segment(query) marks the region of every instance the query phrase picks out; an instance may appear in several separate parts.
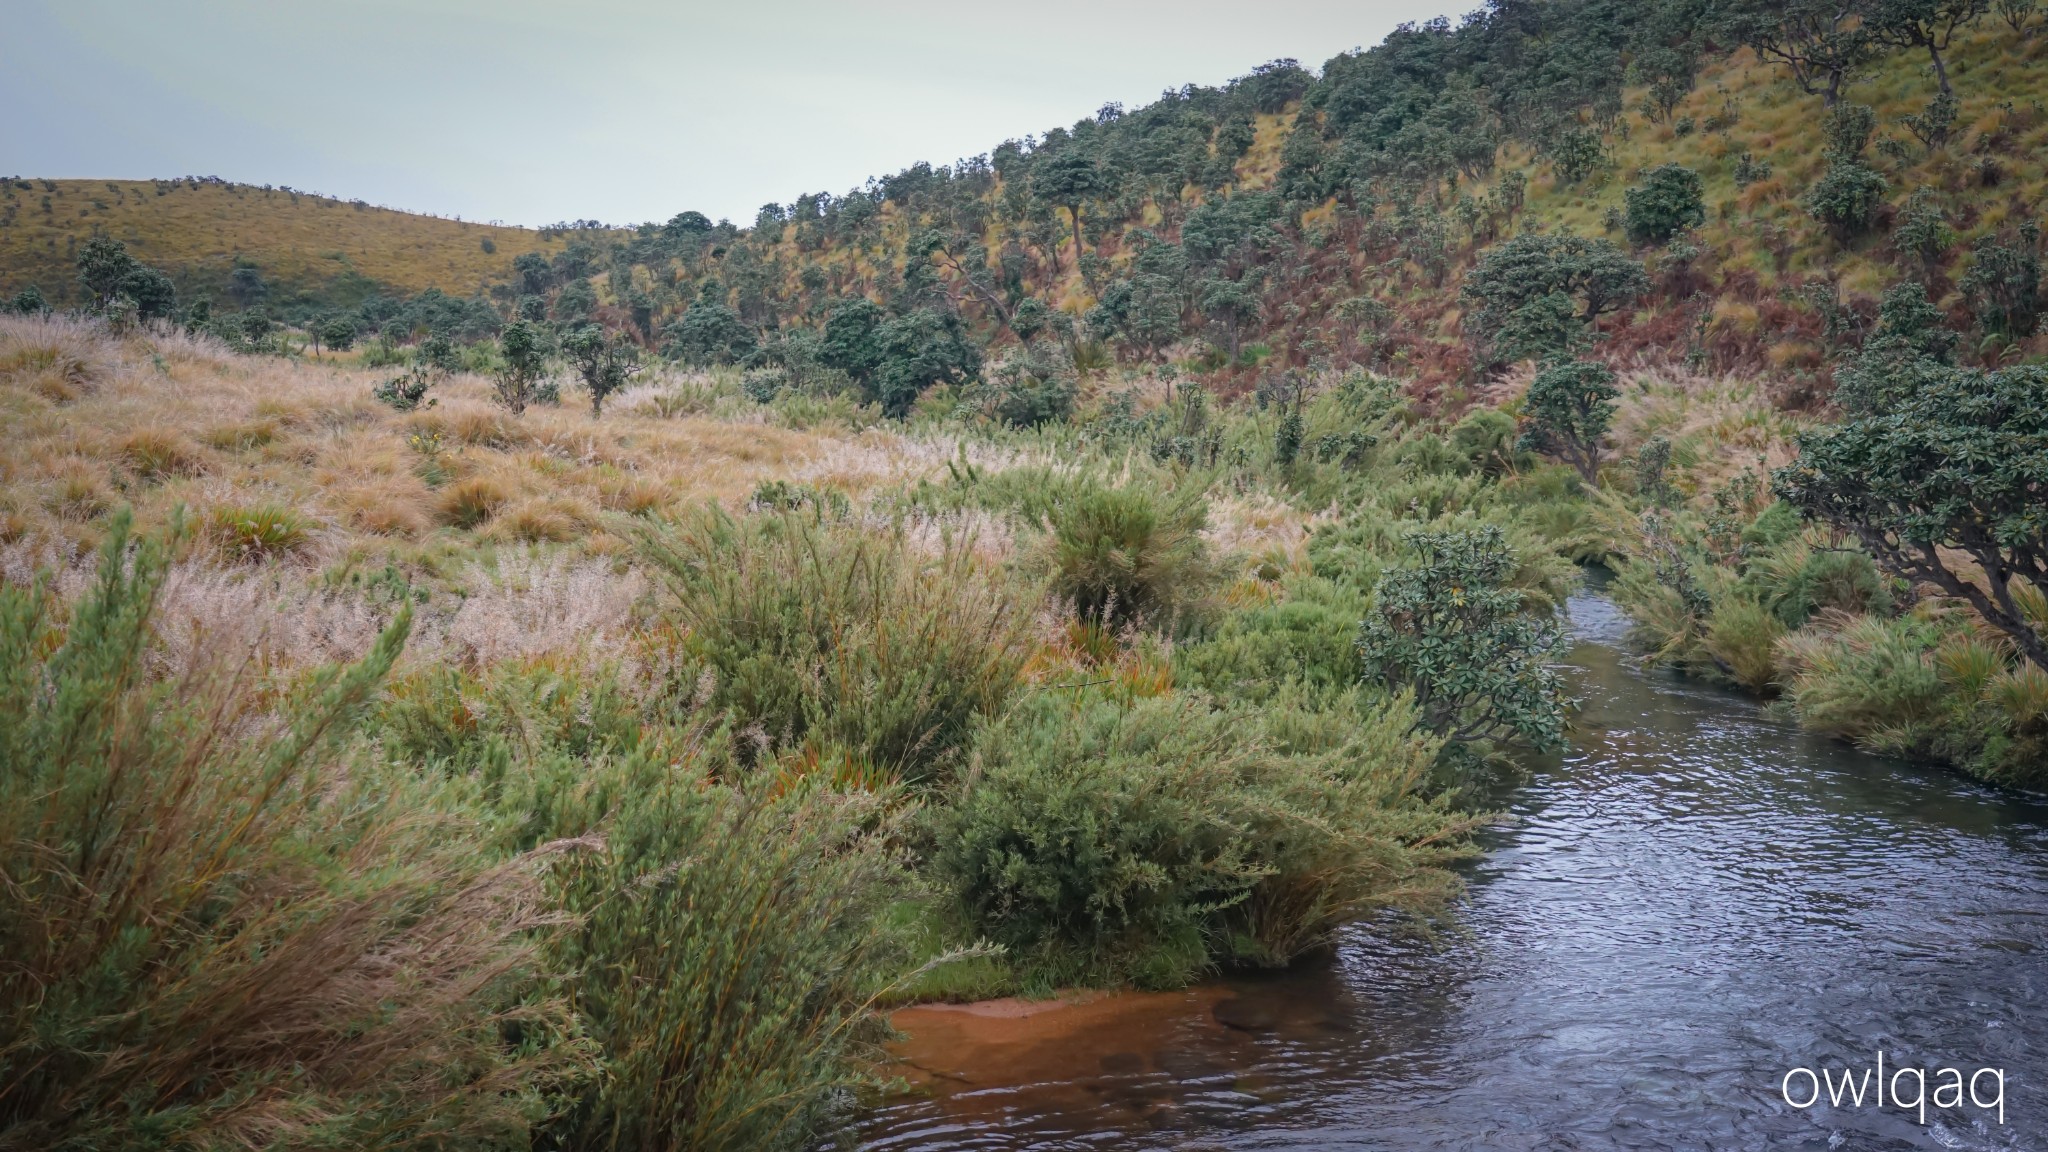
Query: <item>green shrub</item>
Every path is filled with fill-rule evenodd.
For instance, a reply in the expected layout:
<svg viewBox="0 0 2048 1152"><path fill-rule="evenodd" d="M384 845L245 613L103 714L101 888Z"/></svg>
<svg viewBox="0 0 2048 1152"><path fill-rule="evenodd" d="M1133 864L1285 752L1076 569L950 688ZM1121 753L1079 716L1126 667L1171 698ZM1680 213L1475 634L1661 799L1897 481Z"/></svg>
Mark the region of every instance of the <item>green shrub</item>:
<svg viewBox="0 0 2048 1152"><path fill-rule="evenodd" d="M1838 160L1831 163L1822 176L1807 192L1804 205L1812 216L1827 227L1838 240L1846 242L1869 231L1874 221L1878 207L1883 203L1888 187L1884 177L1858 160Z"/></svg>
<svg viewBox="0 0 2048 1152"><path fill-rule="evenodd" d="M538 879L524 858L498 867L458 835L443 796L425 783L346 756L341 749L403 643L409 620L403 612L360 665L324 671L282 696L250 680L240 657L221 652L160 681L152 617L167 569L165 548L148 540L129 553L125 515L113 522L97 581L62 623L44 588L0 587L0 870L8 887L0 928L0 1145L17 1148L520 1146L577 1050L561 1043L566 1006L531 992L530 935L546 923Z"/></svg>
<svg viewBox="0 0 2048 1152"><path fill-rule="evenodd" d="M1629 238L1637 244L1663 244L1679 233L1702 226L1706 218L1701 179L1696 171L1678 164L1663 164L1644 171L1640 183L1625 191L1626 228Z"/></svg>
<svg viewBox="0 0 2048 1152"><path fill-rule="evenodd" d="M1047 560L1053 593L1072 604L1081 621L1118 630L1136 623L1170 625L1194 609L1215 584L1216 574L1201 536L1207 517L1206 504L1195 485L1169 494L1141 482L1113 488L1089 484L1054 506L1048 516Z"/></svg>
<svg viewBox="0 0 2048 1152"><path fill-rule="evenodd" d="M764 778L744 788L711 781L702 753L585 760L545 756L509 785L502 803L537 837L578 837L550 874L563 909L577 918L551 957L559 970L574 973L580 1024L601 1049L603 1071L540 1136L535 1145L584 1152L626 1147L661 1152L750 1152L808 1148L856 1089L870 1084L864 1043L877 1037L873 1006L903 975L907 963L883 912L906 892L903 860L893 847L901 823L883 796L836 792L805 780L771 789Z"/></svg>
<svg viewBox="0 0 2048 1152"><path fill-rule="evenodd" d="M1542 750L1562 746L1566 699L1560 675L1549 665L1566 647L1554 619L1526 613L1524 598L1507 585L1518 563L1500 527L1487 525L1471 529L1440 531L1415 529L1405 538L1412 558L1381 576L1373 610L1360 626L1358 643L1367 678L1395 691L1412 691L1424 724L1453 743L1522 741Z"/></svg>
<svg viewBox="0 0 2048 1152"><path fill-rule="evenodd" d="M642 536L642 552L665 578L672 593L669 616L688 636L689 651L710 674L709 706L725 713L769 748L838 748L918 782L966 742L974 716L1000 708L1015 686L1028 653L1029 597L1001 585L962 541L949 541L936 556L923 556L900 534L857 523L824 523L799 515L737 520L711 508L679 525Z"/></svg>
<svg viewBox="0 0 2048 1152"><path fill-rule="evenodd" d="M1002 719L984 727L958 798L931 815L931 870L959 898L969 920L1037 971L1036 983L1122 978L1149 986L1179 986L1218 965L1286 963L1346 921L1386 905L1431 908L1454 888L1441 866L1456 852L1466 821L1415 794L1436 748L1410 734L1414 721L1403 706L1373 712L1350 707L1339 723L1319 724L1292 700L1268 709L1212 709L1204 697L1164 696L1137 700L1128 706L1083 693L1045 692L1025 697Z"/></svg>
<svg viewBox="0 0 2048 1152"><path fill-rule="evenodd" d="M1889 620L1863 616L1837 632L1809 630L1787 638L1782 645L1788 673L1786 691L1805 727L1883 747L1911 746L1920 740L1919 729L1939 717L1946 691L1931 655L1943 639L1939 625L1913 616Z"/></svg>
<svg viewBox="0 0 2048 1152"><path fill-rule="evenodd" d="M1785 624L1767 607L1751 599L1732 597L1718 603L1708 621L1704 647L1729 679L1752 692L1766 692L1776 683L1777 669L1774 653L1776 643L1787 631Z"/></svg>

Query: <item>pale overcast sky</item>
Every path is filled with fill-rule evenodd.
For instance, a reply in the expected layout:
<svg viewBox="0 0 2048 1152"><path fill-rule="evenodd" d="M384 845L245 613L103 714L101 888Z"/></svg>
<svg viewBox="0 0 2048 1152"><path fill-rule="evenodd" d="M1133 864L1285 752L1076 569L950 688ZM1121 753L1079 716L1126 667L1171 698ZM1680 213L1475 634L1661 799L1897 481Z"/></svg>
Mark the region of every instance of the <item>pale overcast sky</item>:
<svg viewBox="0 0 2048 1152"><path fill-rule="evenodd" d="M195 175L285 185L407 209L529 225L584 217L620 224L664 219L687 207L748 224L759 205L819 189L838 193L922 159L941 164L1087 116L1108 100L1136 107L1183 83L1218 84L1272 58L1293 56L1313 69L1341 50L1377 42L1398 23L1442 14L1445 0L1078 1L986 5L932 0L687 3L614 0L0 0L0 174L46 177L137 178Z"/></svg>

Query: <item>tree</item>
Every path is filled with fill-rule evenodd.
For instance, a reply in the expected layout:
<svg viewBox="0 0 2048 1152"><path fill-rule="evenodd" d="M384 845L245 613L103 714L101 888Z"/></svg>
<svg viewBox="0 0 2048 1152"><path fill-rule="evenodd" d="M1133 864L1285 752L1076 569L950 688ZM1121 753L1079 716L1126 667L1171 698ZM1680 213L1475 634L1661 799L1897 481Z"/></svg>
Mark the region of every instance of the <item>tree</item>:
<svg viewBox="0 0 2048 1152"><path fill-rule="evenodd" d="M345 351L351 348L358 334L357 325L345 316L333 316L318 326L318 337L330 350Z"/></svg>
<svg viewBox="0 0 2048 1152"><path fill-rule="evenodd" d="M1045 201L1068 209L1072 225L1074 248L1077 264L1083 251L1082 228L1079 215L1082 202L1103 192L1109 186L1104 174L1091 158L1074 149L1059 153L1033 166L1030 184L1034 193Z"/></svg>
<svg viewBox="0 0 2048 1152"><path fill-rule="evenodd" d="M1821 178L1810 187L1804 199L1809 214L1826 226L1838 241L1846 243L1869 230L1889 188L1883 177L1861 161L1861 155L1877 125L1874 109L1862 104L1832 104L1823 119L1824 153L1829 163Z"/></svg>
<svg viewBox="0 0 2048 1152"><path fill-rule="evenodd" d="M1526 233L1487 250L1467 276L1461 295L1478 306L1466 319L1467 330L1481 346L1497 356L1549 355L1562 352L1600 315L1617 310L1649 290L1649 278L1641 265L1604 239L1589 239L1569 233L1544 234Z"/></svg>
<svg viewBox="0 0 2048 1152"><path fill-rule="evenodd" d="M9 307L16 313L22 315L38 315L50 310L48 304L39 287L30 284L17 293L10 302Z"/></svg>
<svg viewBox="0 0 2048 1152"><path fill-rule="evenodd" d="M1639 183L1625 191L1626 221L1628 237L1637 244L1663 244L1679 233L1704 225L1706 217L1701 178L1695 170L1676 164L1664 164L1645 171Z"/></svg>
<svg viewBox="0 0 2048 1152"><path fill-rule="evenodd" d="M1878 45L1869 21L1871 0L1734 0L1723 8L1720 17L1721 32L1753 49L1760 58L1785 65L1802 92L1821 96L1826 107L1834 107L1847 80L1876 55Z"/></svg>
<svg viewBox="0 0 2048 1152"><path fill-rule="evenodd" d="M176 307L176 288L170 277L156 268L137 264L122 278L117 297L133 302L139 319L162 319L172 317Z"/></svg>
<svg viewBox="0 0 2048 1152"><path fill-rule="evenodd" d="M1575 467L1588 484L1596 483L1601 453L1601 442L1613 421L1618 393L1613 372L1599 362L1576 360L1549 365L1538 373L1527 392L1523 411L1528 423L1517 449L1558 456Z"/></svg>
<svg viewBox="0 0 2048 1152"><path fill-rule="evenodd" d="M981 354L967 341L965 330L957 315L921 308L891 319L873 302L857 298L838 307L827 320L821 356L826 365L848 373L867 400L879 404L887 416L905 417L918 397L926 390L940 383L964 383L979 376Z"/></svg>
<svg viewBox="0 0 2048 1152"><path fill-rule="evenodd" d="M2048 591L2048 366L2026 365L1990 372L1920 363L1899 387L1893 411L1867 414L1838 426L1801 434L1798 459L1773 475L1774 492L1813 520L1853 534L1881 567L1909 582L1934 586L1971 604L1986 621L2006 634L2020 653L2038 668L2048 672L2048 642L2030 623L2016 596L2017 580Z"/></svg>
<svg viewBox="0 0 2048 1152"><path fill-rule="evenodd" d="M753 354L757 347L756 333L722 299L722 293L714 282L707 281L700 292L699 299L679 318L666 327L668 353L691 364L698 365L735 363Z"/></svg>
<svg viewBox="0 0 2048 1152"><path fill-rule="evenodd" d="M2040 317L2042 268L2039 256L2039 228L2030 220L2019 226L2017 242L2009 243L1998 237L1986 237L1976 244L1970 269L1958 285L1969 300L1981 328L1988 333L2009 340L2025 339L2036 331Z"/></svg>
<svg viewBox="0 0 2048 1152"><path fill-rule="evenodd" d="M1198 307L1210 323L1224 334L1225 351L1231 362L1235 362L1239 354L1242 331L1247 324L1256 322L1260 309L1260 298L1242 282L1228 279L1215 279L1202 282L1198 291Z"/></svg>
<svg viewBox="0 0 2048 1152"><path fill-rule="evenodd" d="M564 341L564 348L591 399L593 420L601 418L603 401L624 388L631 377L639 371L636 348L630 341L594 326L581 329Z"/></svg>
<svg viewBox="0 0 2048 1152"><path fill-rule="evenodd" d="M1499 527L1488 525L1477 529L1413 532L1406 540L1415 559L1382 575L1371 614L1361 624L1357 644L1367 677L1393 692L1412 691L1424 725L1452 742L1520 740L1541 750L1562 747L1566 699L1560 674L1550 665L1567 646L1555 621L1525 613L1521 595L1504 586L1518 564Z"/></svg>
<svg viewBox="0 0 2048 1152"><path fill-rule="evenodd" d="M1950 225L1934 189L1922 186L1912 193L1893 232L1893 244L1900 255L1913 258L1918 264L1923 283L1933 280L1942 267L1957 238L1956 232Z"/></svg>
<svg viewBox="0 0 2048 1152"><path fill-rule="evenodd" d="M553 286L554 274L546 258L538 253L528 252L513 258L513 268L521 295L544 297Z"/></svg>
<svg viewBox="0 0 2048 1152"><path fill-rule="evenodd" d="M1941 95L1953 99L1953 91L1943 55L1951 45L1957 32L1983 16L1989 8L1989 0L1874 0L1874 8L1868 20L1869 31L1879 42L1903 49L1921 48L1927 52L1938 80Z"/></svg>
<svg viewBox="0 0 2048 1152"><path fill-rule="evenodd" d="M521 415L539 397L539 385L545 370L546 342L540 330L524 320L509 324L499 338L499 349L503 365L494 376L495 399L515 416Z"/></svg>
<svg viewBox="0 0 2048 1152"><path fill-rule="evenodd" d="M80 281L86 291L88 308L95 312L103 312L120 294L127 277L140 266L122 242L101 234L95 234L81 247L77 260Z"/></svg>

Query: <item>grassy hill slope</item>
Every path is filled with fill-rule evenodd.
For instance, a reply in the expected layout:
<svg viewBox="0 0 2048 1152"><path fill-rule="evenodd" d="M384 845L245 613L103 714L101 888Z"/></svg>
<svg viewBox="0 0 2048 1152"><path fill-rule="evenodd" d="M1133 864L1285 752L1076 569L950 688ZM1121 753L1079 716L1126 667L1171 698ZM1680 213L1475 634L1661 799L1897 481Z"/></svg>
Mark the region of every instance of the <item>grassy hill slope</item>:
<svg viewBox="0 0 2048 1152"><path fill-rule="evenodd" d="M77 292L75 265L77 247L97 231L124 241L139 259L171 273L184 296L209 295L225 304L230 300L230 278L238 262L254 267L275 290L351 302L374 287L405 295L433 288L466 297L505 277L516 254L550 249L552 234L409 213L281 189L206 180L114 181L14 179L0 185L0 281L12 290L33 283L55 303L73 302Z"/></svg>

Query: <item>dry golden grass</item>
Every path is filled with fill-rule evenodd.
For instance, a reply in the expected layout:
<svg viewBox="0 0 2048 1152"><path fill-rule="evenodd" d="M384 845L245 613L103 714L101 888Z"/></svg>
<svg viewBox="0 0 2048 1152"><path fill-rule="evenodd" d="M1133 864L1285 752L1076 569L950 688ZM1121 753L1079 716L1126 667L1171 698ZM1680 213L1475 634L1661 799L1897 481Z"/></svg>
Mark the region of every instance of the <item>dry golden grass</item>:
<svg viewBox="0 0 2048 1152"><path fill-rule="evenodd" d="M288 666L359 657L374 639L384 612L361 582L388 570L427 593L407 659L469 663L594 648L629 658L630 617L643 585L627 562L633 518L669 514L706 500L739 510L763 480L781 479L834 487L856 500L919 478L942 480L964 446L950 435L850 429L832 420L804 430L780 426L769 409L718 401L710 378L658 376L596 422L575 399L514 418L490 404L488 382L460 375L436 387L439 407L403 414L369 399L380 374L334 363L238 356L217 343L166 330L119 333L72 319L0 317L0 420L10 432L0 451L0 580L23 582L53 572L58 593L77 594L111 511L130 505L143 532L162 528L181 510L193 534L166 598L168 618L193 635L231 635L260 647L266 661ZM969 539L993 561L1013 551L1008 524L978 512L951 525L914 524L914 541L938 550L942 537ZM982 442L965 445L966 456L985 472L1045 459Z"/></svg>
<svg viewBox="0 0 2048 1152"><path fill-rule="evenodd" d="M513 257L532 250L551 255L565 243L534 230L464 222L253 186L164 181L30 180L7 184L0 193L0 281L13 289L34 282L54 301L76 303L76 248L97 231L124 241L139 259L172 272L185 290L221 296L238 258L253 262L268 281L312 289L352 274L410 294L432 287L463 297L508 276Z"/></svg>

